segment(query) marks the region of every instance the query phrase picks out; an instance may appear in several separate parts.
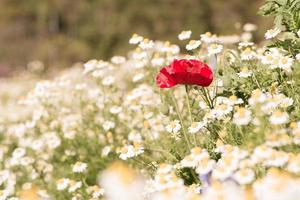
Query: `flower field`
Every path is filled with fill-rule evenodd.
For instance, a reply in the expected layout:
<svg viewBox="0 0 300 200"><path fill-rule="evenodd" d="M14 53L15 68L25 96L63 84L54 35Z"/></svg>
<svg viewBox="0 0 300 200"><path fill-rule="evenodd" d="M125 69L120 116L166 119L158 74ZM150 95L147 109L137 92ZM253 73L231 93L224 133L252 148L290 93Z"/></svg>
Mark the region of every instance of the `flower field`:
<svg viewBox="0 0 300 200"><path fill-rule="evenodd" d="M271 200L300 200L300 1L269 1L261 10L263 15L275 15L275 26L266 32L264 41L259 44L252 43L252 37L257 28L255 24L245 24L241 35L218 35L208 32L195 36L190 29L179 33L177 45L166 41L151 40L135 33L129 40L132 50L125 56L114 56L108 61L92 59L83 64L73 67L49 80L41 80L37 77L6 80L0 83L0 134L0 186L0 200L86 200L106 199L111 200ZM280 18L279 10L289 9L291 14Z"/></svg>

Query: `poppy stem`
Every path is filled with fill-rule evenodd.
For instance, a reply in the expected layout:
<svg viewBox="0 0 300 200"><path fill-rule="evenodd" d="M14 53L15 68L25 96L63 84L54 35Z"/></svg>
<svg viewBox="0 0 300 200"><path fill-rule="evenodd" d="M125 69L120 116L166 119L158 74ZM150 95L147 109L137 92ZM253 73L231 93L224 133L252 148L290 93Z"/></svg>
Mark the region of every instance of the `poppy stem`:
<svg viewBox="0 0 300 200"><path fill-rule="evenodd" d="M185 126L183 122L183 119L177 103L175 97L174 93L172 92L171 94L172 100L174 104L176 111L177 114L183 129L183 134L189 149L190 151L191 147L190 142L188 138L187 133Z"/></svg>
<svg viewBox="0 0 300 200"><path fill-rule="evenodd" d="M212 108L213 110L213 104L212 104L210 96L208 95L206 90L203 88L201 88L200 91L202 92L204 99L211 110Z"/></svg>
<svg viewBox="0 0 300 200"><path fill-rule="evenodd" d="M186 98L188 109L189 114L190 118L190 122L193 123L193 118L191 110L190 101L189 94L188 85L185 85L186 97Z"/></svg>
<svg viewBox="0 0 300 200"><path fill-rule="evenodd" d="M190 120L191 126L194 121L191 109L189 94L189 92L188 85L185 85L186 97L187 104L188 108L188 111L190 116ZM194 143L197 147L197 142L195 134L193 134Z"/></svg>

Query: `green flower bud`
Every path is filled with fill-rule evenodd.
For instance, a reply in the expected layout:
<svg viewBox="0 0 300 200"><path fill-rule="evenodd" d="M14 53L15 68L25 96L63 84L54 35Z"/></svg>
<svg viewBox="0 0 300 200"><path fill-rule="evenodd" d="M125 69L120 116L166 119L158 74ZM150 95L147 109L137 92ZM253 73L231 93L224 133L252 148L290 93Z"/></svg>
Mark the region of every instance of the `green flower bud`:
<svg viewBox="0 0 300 200"><path fill-rule="evenodd" d="M165 105L166 104L161 104L159 108L160 112L165 115L168 115L169 113L169 106Z"/></svg>

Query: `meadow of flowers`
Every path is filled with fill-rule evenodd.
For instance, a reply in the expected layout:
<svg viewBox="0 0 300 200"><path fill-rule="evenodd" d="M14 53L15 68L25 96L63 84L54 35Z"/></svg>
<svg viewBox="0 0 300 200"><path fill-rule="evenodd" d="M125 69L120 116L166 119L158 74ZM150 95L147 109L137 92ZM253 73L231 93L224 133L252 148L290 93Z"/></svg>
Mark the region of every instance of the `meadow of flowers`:
<svg viewBox="0 0 300 200"><path fill-rule="evenodd" d="M105 199L112 200L246 200L300 200L300 20L299 15L300 1L294 1L297 6L295 23L286 25L283 16L283 22L266 32L263 44L253 44L252 35L257 28L254 24L244 24L242 34L226 36L218 35L207 32L198 36L187 30L178 34L178 44L173 44L167 41L155 41L134 33L129 42L134 48L125 56L114 56L108 61L92 59L84 64L69 69L52 80L40 81L32 88L27 81L1 83L0 154L0 200L57 200ZM276 5L270 1L263 9L266 15L268 8L274 12Z"/></svg>

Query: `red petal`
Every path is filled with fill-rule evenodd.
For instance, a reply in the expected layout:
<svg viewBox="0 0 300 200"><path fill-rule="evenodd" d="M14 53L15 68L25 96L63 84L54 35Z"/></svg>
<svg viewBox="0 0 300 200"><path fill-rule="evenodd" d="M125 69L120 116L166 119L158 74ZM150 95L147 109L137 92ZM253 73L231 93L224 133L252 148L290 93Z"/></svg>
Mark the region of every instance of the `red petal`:
<svg viewBox="0 0 300 200"><path fill-rule="evenodd" d="M184 59L178 60L175 59L170 65L162 69L161 70L156 79L157 83L158 86L162 88L168 88L172 87L177 84L198 85L204 87L206 87L210 85L213 80L213 73L209 66L206 64L200 61L196 60L188 60Z"/></svg>
<svg viewBox="0 0 300 200"><path fill-rule="evenodd" d="M212 83L213 79L213 74L211 69L207 66L204 67L200 69L202 70L198 73L191 73L191 80L190 78L191 84L193 84L198 85L203 87L207 87L208 86Z"/></svg>
<svg viewBox="0 0 300 200"><path fill-rule="evenodd" d="M169 74L166 68L167 67L163 68L162 68L156 78L156 82L159 87L162 88L170 88L176 85L177 84L173 77Z"/></svg>

